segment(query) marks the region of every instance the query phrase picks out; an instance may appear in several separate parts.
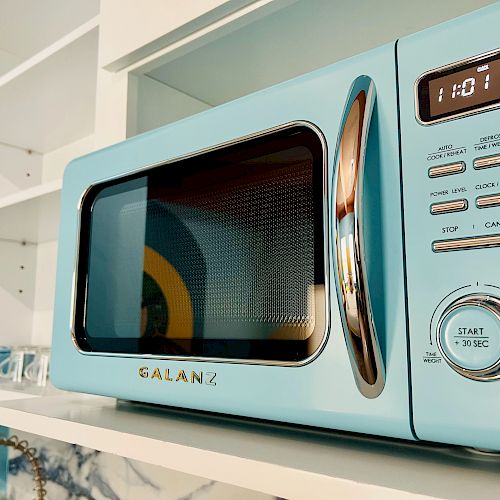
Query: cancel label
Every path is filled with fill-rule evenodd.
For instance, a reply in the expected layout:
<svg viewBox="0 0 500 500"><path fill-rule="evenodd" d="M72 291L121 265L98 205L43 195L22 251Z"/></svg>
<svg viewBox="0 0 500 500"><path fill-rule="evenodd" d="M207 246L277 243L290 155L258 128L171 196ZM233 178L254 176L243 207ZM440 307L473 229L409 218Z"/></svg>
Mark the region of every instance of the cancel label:
<svg viewBox="0 0 500 500"><path fill-rule="evenodd" d="M485 228L490 229L496 228L500 228L500 221L489 221L485 223Z"/></svg>

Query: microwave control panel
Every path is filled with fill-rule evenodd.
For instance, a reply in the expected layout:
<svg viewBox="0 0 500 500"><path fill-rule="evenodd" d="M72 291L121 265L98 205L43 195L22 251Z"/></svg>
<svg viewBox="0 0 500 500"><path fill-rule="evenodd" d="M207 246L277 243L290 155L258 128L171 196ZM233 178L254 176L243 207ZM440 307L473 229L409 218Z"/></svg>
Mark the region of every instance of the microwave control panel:
<svg viewBox="0 0 500 500"><path fill-rule="evenodd" d="M398 64L403 207L407 287L408 329L411 369L412 401L415 434L421 439L447 442L471 446L499 448L500 392L500 50L497 26L500 21L500 5L496 4L475 13L399 41L396 48ZM490 441L493 434L498 436L497 442Z"/></svg>
<svg viewBox="0 0 500 500"><path fill-rule="evenodd" d="M420 76L415 83L415 119L436 140L423 152L419 175L425 179L423 196L428 200L422 211L423 234L430 230L425 242L435 261L441 259L441 269L445 274L453 256L439 255L457 253L464 266L473 269L478 260L477 253L486 249L495 249L500 253L500 129L491 128L482 133L480 127L467 127L473 114L482 125L497 123L491 118L500 112L500 50L494 50L429 71ZM466 280L454 289L444 290L443 298L437 302L429 322L429 347L423 358L427 364L445 362L460 375L476 381L487 381L500 378L500 281L477 274L475 281ZM439 280L439 268L433 277Z"/></svg>
<svg viewBox="0 0 500 500"><path fill-rule="evenodd" d="M480 256L483 249L494 248L500 253L500 132L478 138L474 144L456 149L451 144L439 146L446 149L429 154L427 175L438 187L429 191L429 216L443 221L430 245L434 253L476 251L466 255L466 265L472 266ZM438 351L429 350L428 363L438 362L441 358L458 373L473 380L484 381L500 378L500 283L493 278L475 282L476 292L470 293L468 289L473 283L468 283L452 294L453 299L438 304L430 325L430 335L435 337ZM437 162L432 159L451 158L455 155L459 158L453 162ZM467 155L467 149L471 150L472 154ZM469 217L462 217L468 212ZM479 257L472 255L479 252Z"/></svg>
<svg viewBox="0 0 500 500"><path fill-rule="evenodd" d="M465 136L465 141L457 143L450 134L448 145L438 141L427 153L422 174L428 176L428 226L435 227L430 243L433 254L497 248L500 253L500 131L493 128L490 133L476 135L472 129ZM438 351L428 350L427 363L444 361L459 374L477 381L484 381L500 378L500 282L485 283L476 278L475 291L471 292L465 284L438 304L431 318L429 344L435 339ZM500 106L500 49L476 56L430 71L421 76L415 84L415 116L420 125L437 128L439 138L447 136L445 121L460 120L455 127L467 126L467 116L482 113L492 113L497 116ZM471 253L463 257L467 266L473 266L476 259ZM489 123L490 119L485 116L484 121Z"/></svg>

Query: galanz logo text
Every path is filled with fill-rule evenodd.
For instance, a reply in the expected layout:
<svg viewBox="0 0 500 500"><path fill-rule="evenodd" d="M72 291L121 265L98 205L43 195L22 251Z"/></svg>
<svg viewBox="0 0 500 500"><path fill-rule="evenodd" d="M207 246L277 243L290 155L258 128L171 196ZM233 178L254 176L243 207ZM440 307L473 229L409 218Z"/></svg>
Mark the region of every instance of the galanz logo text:
<svg viewBox="0 0 500 500"><path fill-rule="evenodd" d="M187 372L181 369L177 371L171 372L169 368L163 370L163 371L156 367L152 369L148 367L140 367L137 372L141 378L167 382L179 382L195 384L203 384L211 386L216 386L216 373L214 372L193 371Z"/></svg>

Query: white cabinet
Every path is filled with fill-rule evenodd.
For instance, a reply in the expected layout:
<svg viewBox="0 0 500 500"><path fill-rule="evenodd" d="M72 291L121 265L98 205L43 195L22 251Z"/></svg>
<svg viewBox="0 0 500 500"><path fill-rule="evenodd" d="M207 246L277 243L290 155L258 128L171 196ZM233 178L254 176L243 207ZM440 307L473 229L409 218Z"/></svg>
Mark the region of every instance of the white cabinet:
<svg viewBox="0 0 500 500"><path fill-rule="evenodd" d="M61 179L65 165L77 156L204 110L478 8L492 0L450 0L440 1L381 0L375 3L364 0L146 0L102 0L99 12L98 0L25 0L33 8L17 39L32 41L15 52L18 43L5 11L22 19L21 2L3 0L0 4L0 344L50 344L55 282ZM153 410L139 409L116 410L114 401L67 396L0 405L0 423L107 451L250 488L286 496L303 487L314 498L330 498L334 492L343 497L416 498L417 494L464 497L474 490L476 473L486 493L494 490L499 476L480 464L468 470L468 461L446 449L424 452L412 445L401 445L398 452L376 440L365 442L376 451L366 451L356 444L345 445L346 437L330 438L327 446L312 432L298 444L291 430L272 432L259 426L246 432L233 428L233 424L182 424L184 417L159 415ZM373 469L369 481L359 471ZM266 451L267 441L275 447Z"/></svg>
<svg viewBox="0 0 500 500"><path fill-rule="evenodd" d="M491 3L489 0L467 0L435 2L414 2L407 0L382 0L377 2L328 0L275 0L256 2L243 6L208 26L201 27L193 20L182 26L187 35L174 39L157 37L157 42L163 41L164 47L155 46L156 51L144 51L144 58L137 60L138 51L130 49L130 58L122 56L120 64L109 64L108 68L118 74L128 74L128 101L122 104L128 108L126 136L134 135L223 103L381 45ZM108 13L101 27L103 40L109 38L107 22L114 17ZM178 24L186 20L173 9L173 14ZM105 3L108 7L118 2Z"/></svg>
<svg viewBox="0 0 500 500"><path fill-rule="evenodd" d="M99 0L42 0L1 0L0 5L0 76L20 65L64 37L69 33L78 28L81 24L95 16L99 10Z"/></svg>
<svg viewBox="0 0 500 500"><path fill-rule="evenodd" d="M102 33L101 40L100 65L105 68L114 71L121 69L164 47L177 41L200 29L210 25L246 5L252 3L252 0L185 0L181 2L174 0L149 0L145 2L140 2L136 0L103 0L101 10L102 23L105 28Z"/></svg>
<svg viewBox="0 0 500 500"><path fill-rule="evenodd" d="M439 22L482 6L489 0L449 0L437 3L384 0L379 2L327 0L220 0L176 2L172 0L102 0L100 8L97 0L47 0L42 4L34 0L26 0L24 12L19 2L8 0L0 5L0 302L1 344L50 343L58 230L59 194L64 167L73 158L101 147L204 110Z"/></svg>
<svg viewBox="0 0 500 500"><path fill-rule="evenodd" d="M51 0L43 3L34 1L22 2L25 11L20 7L21 2L1 2L0 11L0 72L0 148L0 344L12 345L31 344L50 344L51 336L59 214L59 201L62 175L65 165L74 157L94 149L95 110L98 46L98 2L93 0L86 2ZM16 66L8 65L1 56L6 53L15 53Z"/></svg>

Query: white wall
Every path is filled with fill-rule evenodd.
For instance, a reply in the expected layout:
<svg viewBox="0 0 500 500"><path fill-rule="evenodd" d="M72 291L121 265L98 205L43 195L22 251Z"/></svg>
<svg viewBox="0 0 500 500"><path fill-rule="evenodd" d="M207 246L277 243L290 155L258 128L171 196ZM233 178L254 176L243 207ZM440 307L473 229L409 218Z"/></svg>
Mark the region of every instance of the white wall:
<svg viewBox="0 0 500 500"><path fill-rule="evenodd" d="M17 345L30 344L35 290L34 287L36 271L36 255L37 251L35 245L23 245L19 242L4 241L0 239L0 345Z"/></svg>
<svg viewBox="0 0 500 500"><path fill-rule="evenodd" d="M145 75L130 75L128 100L129 98L129 113L127 121L127 136L132 136L202 111L212 106L151 78Z"/></svg>
<svg viewBox="0 0 500 500"><path fill-rule="evenodd" d="M22 189L26 189L35 185L41 182L42 172L42 156L36 152L30 153L26 150L14 147L0 143L0 198Z"/></svg>
<svg viewBox="0 0 500 500"><path fill-rule="evenodd" d="M52 320L55 292L55 283L57 256L57 241L51 241L37 245L36 256L35 297L34 304L31 342L36 345L50 345L52 334Z"/></svg>
<svg viewBox="0 0 500 500"><path fill-rule="evenodd" d="M49 182L56 179L59 179L63 176L64 170L68 163L73 159L88 153L94 150L95 139L94 134L90 135L64 146L58 149L43 155L43 166L41 182Z"/></svg>

